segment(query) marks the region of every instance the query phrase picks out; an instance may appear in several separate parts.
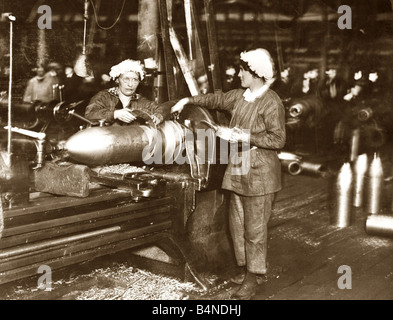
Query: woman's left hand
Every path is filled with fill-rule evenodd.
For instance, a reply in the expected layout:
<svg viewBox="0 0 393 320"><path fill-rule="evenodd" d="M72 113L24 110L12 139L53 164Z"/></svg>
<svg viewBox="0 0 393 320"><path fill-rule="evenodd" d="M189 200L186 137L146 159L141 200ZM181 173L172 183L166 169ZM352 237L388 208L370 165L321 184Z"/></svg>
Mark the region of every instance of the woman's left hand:
<svg viewBox="0 0 393 320"><path fill-rule="evenodd" d="M250 134L245 131L242 129L235 127L231 129L231 133L230 140L232 142L249 142L250 140Z"/></svg>

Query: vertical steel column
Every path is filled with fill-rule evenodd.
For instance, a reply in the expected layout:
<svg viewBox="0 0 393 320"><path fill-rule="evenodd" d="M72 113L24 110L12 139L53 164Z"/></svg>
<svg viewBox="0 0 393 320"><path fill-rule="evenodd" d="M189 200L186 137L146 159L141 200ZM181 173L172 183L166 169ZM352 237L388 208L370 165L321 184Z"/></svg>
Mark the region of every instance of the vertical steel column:
<svg viewBox="0 0 393 320"><path fill-rule="evenodd" d="M174 59L171 45L170 41L168 16L167 5L166 0L157 0L159 5L160 20L161 28L161 34L163 45L164 56L165 60L166 76L167 83L168 95L169 100L173 100L177 98L176 88L175 84L174 67Z"/></svg>
<svg viewBox="0 0 393 320"><path fill-rule="evenodd" d="M222 86L220 74L220 69L218 52L216 32L215 27L214 16L214 12L212 2L212 0L204 0L206 20L207 31L208 41L210 60L210 70L212 74L213 87L214 91L218 90L222 90Z"/></svg>
<svg viewBox="0 0 393 320"><path fill-rule="evenodd" d="M8 16L10 23L10 45L9 74L9 79L8 100L8 136L7 151L9 158L8 160L11 162L12 146L12 114L11 110L12 96L12 86L13 64L13 22L17 19L11 14L8 15ZM11 163L9 163L10 168L11 167Z"/></svg>

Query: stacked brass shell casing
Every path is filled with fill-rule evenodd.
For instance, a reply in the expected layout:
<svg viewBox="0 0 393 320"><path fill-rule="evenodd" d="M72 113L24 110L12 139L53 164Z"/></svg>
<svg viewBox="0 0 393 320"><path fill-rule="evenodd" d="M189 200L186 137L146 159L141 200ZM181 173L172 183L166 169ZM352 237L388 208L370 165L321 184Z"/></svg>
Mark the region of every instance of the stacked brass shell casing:
<svg viewBox="0 0 393 320"><path fill-rule="evenodd" d="M353 176L351 167L350 163L344 163L339 172L337 178L335 186L333 203L331 215L331 224L336 226L340 228L347 227L351 224L352 193L352 182Z"/></svg>
<svg viewBox="0 0 393 320"><path fill-rule="evenodd" d="M356 207L361 207L363 204L364 186L365 176L367 171L368 165L368 159L367 154L363 154L358 156L355 162L354 167L354 175L353 198L353 206Z"/></svg>
<svg viewBox="0 0 393 320"><path fill-rule="evenodd" d="M383 174L383 169L381 160L379 156L375 156L371 163L366 176L366 207L365 209L367 213L372 214L377 214L380 212L382 200L383 186L384 181Z"/></svg>

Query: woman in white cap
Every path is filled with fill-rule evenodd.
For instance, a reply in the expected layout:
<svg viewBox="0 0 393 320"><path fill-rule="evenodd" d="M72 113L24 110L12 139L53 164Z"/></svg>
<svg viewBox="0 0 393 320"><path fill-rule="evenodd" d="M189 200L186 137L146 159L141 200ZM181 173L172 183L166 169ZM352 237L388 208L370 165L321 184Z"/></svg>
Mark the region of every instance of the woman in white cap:
<svg viewBox="0 0 393 320"><path fill-rule="evenodd" d="M222 184L223 188L231 191L229 223L237 263L243 271L232 281L241 284L240 288L234 293L233 298L247 300L256 294L258 276L267 273L266 257L267 253L267 224L270 217L275 193L281 189L281 165L276 151L283 148L286 139L284 107L278 95L269 88L275 79L274 64L269 52L264 49L256 49L244 52L240 56L241 61L239 75L243 89L236 89L223 93L216 93L184 98L179 101L172 107L171 112L181 112L186 104L194 104L208 108L225 110L231 113L229 140L245 143L250 143L249 156L240 158L249 160L248 170L236 171L237 162L229 160Z"/></svg>
<svg viewBox="0 0 393 320"><path fill-rule="evenodd" d="M99 92L90 100L89 104L86 108L85 117L90 120L104 120L109 123L129 124L137 118L133 110L142 110L148 113L155 124L161 123L169 113L168 108L151 101L136 93L137 88L144 77L144 68L140 61L128 59L112 67L109 74L112 79L116 81L117 86L112 88L103 90Z"/></svg>

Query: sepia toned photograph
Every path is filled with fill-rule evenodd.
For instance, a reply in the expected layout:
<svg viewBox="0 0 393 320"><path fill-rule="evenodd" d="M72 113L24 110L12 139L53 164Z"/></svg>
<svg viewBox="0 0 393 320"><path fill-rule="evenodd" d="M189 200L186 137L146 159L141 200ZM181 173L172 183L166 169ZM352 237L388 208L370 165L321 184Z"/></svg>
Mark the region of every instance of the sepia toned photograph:
<svg viewBox="0 0 393 320"><path fill-rule="evenodd" d="M149 301L142 314L168 317L247 316L244 301L279 300L393 300L393 0L0 0L0 300L108 300Z"/></svg>

